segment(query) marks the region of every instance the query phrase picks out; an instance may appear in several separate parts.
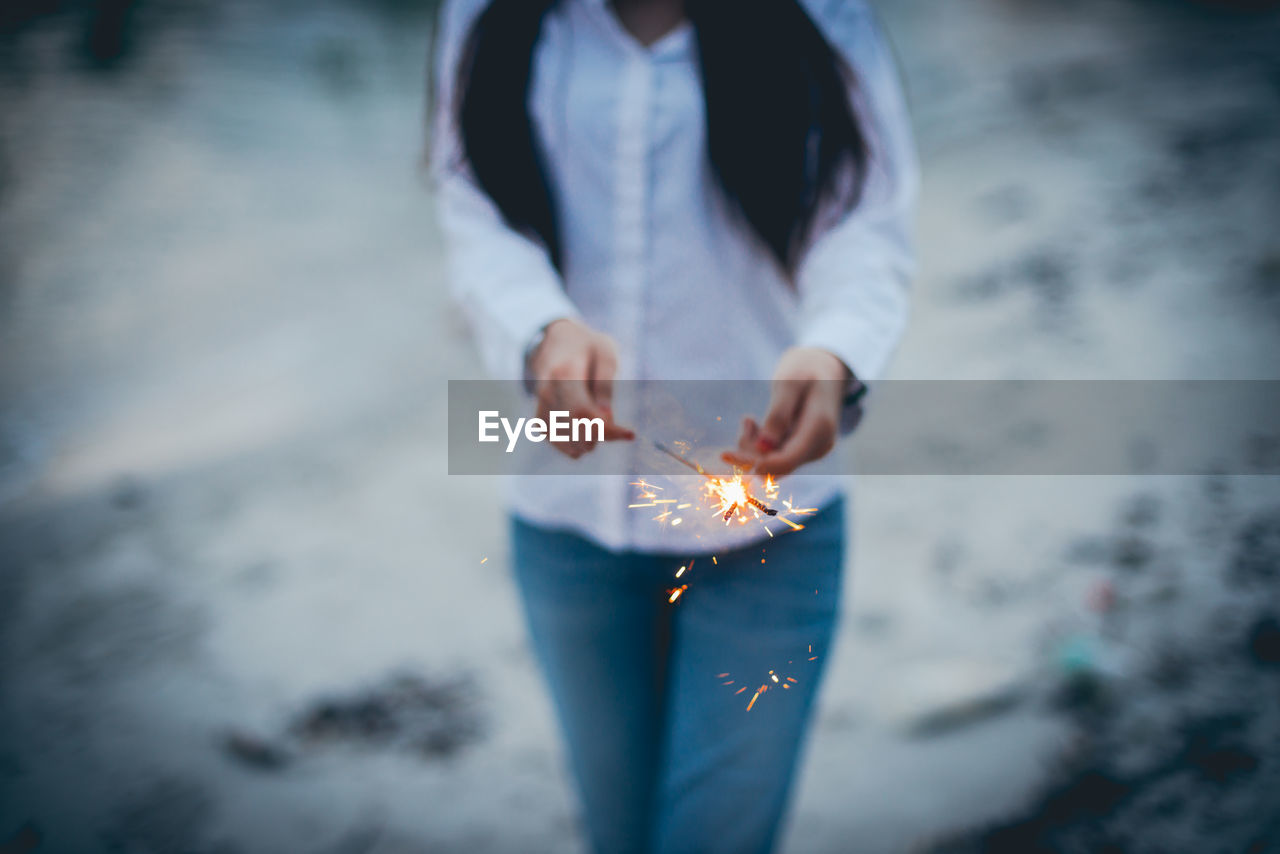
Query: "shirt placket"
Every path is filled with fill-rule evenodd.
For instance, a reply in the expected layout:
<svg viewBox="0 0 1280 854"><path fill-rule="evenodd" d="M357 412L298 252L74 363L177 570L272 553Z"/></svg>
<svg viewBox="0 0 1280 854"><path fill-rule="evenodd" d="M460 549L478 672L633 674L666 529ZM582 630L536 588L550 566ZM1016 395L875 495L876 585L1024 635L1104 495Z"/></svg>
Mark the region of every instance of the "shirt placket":
<svg viewBox="0 0 1280 854"><path fill-rule="evenodd" d="M649 185L647 140L653 83L653 67L646 56L635 50L626 57L618 106L614 184L615 188L613 285L615 314L613 326L617 334L619 351L632 361L628 375L636 380L645 378L641 324L644 316L643 300L648 272L647 189ZM626 512L628 486L625 478L614 478L620 493L607 495L601 506L612 509L611 527L630 544L634 540L629 530L634 521ZM620 395L617 415L620 423L635 423L634 396ZM631 452L634 464L637 450L633 448Z"/></svg>

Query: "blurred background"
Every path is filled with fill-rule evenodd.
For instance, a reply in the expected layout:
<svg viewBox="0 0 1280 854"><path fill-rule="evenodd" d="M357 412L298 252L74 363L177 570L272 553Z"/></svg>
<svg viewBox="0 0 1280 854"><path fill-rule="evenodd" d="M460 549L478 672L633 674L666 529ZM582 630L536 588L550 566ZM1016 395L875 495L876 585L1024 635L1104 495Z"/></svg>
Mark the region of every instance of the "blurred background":
<svg viewBox="0 0 1280 854"><path fill-rule="evenodd" d="M422 176L424 88L434 4L409 0L16 0L0 16L0 851L261 852L582 851L550 707L528 651L509 579L497 482L445 475L445 380L480 376L467 332L448 302L429 186ZM783 850L790 852L1280 852L1280 485L1274 477L865 477L858 482L845 616ZM1175 0L886 0L877 4L906 76L925 174L914 320L891 374L901 379L1280 379L1280 15L1266 3L1207 5Z"/></svg>

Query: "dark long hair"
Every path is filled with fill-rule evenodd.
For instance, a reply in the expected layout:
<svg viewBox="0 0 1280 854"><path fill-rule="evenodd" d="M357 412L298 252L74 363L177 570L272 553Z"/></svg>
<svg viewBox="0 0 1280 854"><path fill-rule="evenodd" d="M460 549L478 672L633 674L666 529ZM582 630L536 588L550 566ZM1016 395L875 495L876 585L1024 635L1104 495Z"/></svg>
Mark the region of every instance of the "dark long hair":
<svg viewBox="0 0 1280 854"><path fill-rule="evenodd" d="M695 30L705 104L708 157L721 190L786 271L792 275L819 216L830 202L848 211L857 203L867 168L868 144L849 96L852 73L797 0L686 0L686 13ZM476 19L460 57L456 115L464 153L481 188L491 197L510 226L543 242L556 269L562 269L563 257L555 195L528 105L531 66L544 18L559 0L493 0Z"/></svg>

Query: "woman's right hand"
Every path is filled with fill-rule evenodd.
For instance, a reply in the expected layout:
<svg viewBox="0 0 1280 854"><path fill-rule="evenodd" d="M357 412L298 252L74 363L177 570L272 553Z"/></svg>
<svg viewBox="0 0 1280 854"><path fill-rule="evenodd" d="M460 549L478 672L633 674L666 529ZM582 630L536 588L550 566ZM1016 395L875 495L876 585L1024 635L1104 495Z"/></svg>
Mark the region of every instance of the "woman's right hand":
<svg viewBox="0 0 1280 854"><path fill-rule="evenodd" d="M543 340L530 356L529 365L534 382L539 417L549 422L551 411L568 411L570 418L604 418L604 441L634 439L634 432L614 423L611 409L613 384L617 366L616 348L611 338L570 317L551 322L545 329ZM596 441L553 443L556 449L575 459L592 449Z"/></svg>

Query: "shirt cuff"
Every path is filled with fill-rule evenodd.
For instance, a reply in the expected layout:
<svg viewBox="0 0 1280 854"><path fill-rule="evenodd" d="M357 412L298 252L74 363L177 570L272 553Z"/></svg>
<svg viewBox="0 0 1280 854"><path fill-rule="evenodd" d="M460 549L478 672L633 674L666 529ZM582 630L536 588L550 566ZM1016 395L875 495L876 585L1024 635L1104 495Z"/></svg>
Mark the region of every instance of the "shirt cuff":
<svg viewBox="0 0 1280 854"><path fill-rule="evenodd" d="M887 340L883 330L847 314L827 314L808 325L799 337L798 345L821 349L831 353L841 360L853 375L844 394L838 429L841 436L850 435L859 425L863 417L870 382L880 377L887 364L892 347L892 340Z"/></svg>
<svg viewBox="0 0 1280 854"><path fill-rule="evenodd" d="M864 383L873 382L881 376L889 361L895 337L881 325L872 324L852 315L836 312L814 318L802 329L797 342L799 346L820 348L832 353L848 367L856 379Z"/></svg>
<svg viewBox="0 0 1280 854"><path fill-rule="evenodd" d="M525 365L528 349L540 332L553 321L566 318L579 318L579 312L567 296L559 289L553 292L536 293L532 291L522 294L517 291L509 295L503 308L506 328L501 342L495 347L503 352L491 354L495 366L501 366L497 375L523 379L525 375Z"/></svg>

